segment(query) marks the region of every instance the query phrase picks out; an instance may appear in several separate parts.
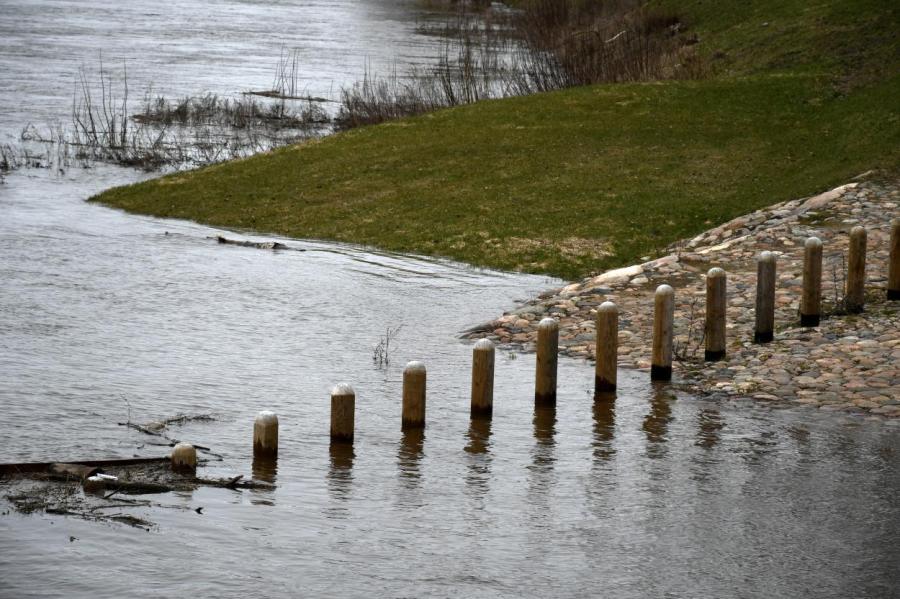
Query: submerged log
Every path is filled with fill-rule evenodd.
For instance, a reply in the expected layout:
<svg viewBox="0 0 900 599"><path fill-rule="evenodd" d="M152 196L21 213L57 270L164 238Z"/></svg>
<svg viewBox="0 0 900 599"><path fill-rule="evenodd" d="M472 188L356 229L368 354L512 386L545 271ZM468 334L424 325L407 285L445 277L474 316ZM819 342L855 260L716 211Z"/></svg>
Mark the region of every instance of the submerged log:
<svg viewBox="0 0 900 599"><path fill-rule="evenodd" d="M244 247L250 247L260 249L290 249L285 245L278 242L258 242L234 240L229 239L222 236L217 236L216 239L219 244L226 244Z"/></svg>

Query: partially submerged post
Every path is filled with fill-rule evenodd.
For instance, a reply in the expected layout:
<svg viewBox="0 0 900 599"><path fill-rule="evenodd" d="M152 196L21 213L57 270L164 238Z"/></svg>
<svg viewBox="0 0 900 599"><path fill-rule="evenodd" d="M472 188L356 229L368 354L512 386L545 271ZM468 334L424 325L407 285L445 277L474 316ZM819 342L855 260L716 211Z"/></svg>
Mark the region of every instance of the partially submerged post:
<svg viewBox="0 0 900 599"><path fill-rule="evenodd" d="M277 456L278 448L278 438L279 424L277 415L273 412L267 410L259 412L255 419L253 433L253 444L254 456L261 457L273 457Z"/></svg>
<svg viewBox="0 0 900 599"><path fill-rule="evenodd" d="M804 266L803 271L803 286L800 310L800 325L806 327L815 327L820 324L821 310L821 293L822 259L823 243L818 237L810 237L805 242Z"/></svg>
<svg viewBox="0 0 900 599"><path fill-rule="evenodd" d="M555 405L556 400L557 382L558 338L558 322L552 318L545 318L540 321L538 328L536 366L535 399L536 404L549 405Z"/></svg>
<svg viewBox="0 0 900 599"><path fill-rule="evenodd" d="M658 287L655 293L651 374L651 381L670 381L672 376L673 335L674 317L674 290L671 286L664 284Z"/></svg>
<svg viewBox="0 0 900 599"><path fill-rule="evenodd" d="M845 306L848 312L853 313L863 312L865 302L866 260L867 231L861 226L856 226L851 229L848 256L848 268L845 299Z"/></svg>
<svg viewBox="0 0 900 599"><path fill-rule="evenodd" d="M471 417L490 417L492 413L495 357L495 348L493 342L487 339L481 339L475 344L473 351L471 398Z"/></svg>
<svg viewBox="0 0 900 599"><path fill-rule="evenodd" d="M171 463L174 470L192 470L196 469L197 463L197 452L195 447L190 444L181 442L175 445L171 455Z"/></svg>
<svg viewBox="0 0 900 599"><path fill-rule="evenodd" d="M425 427L426 395L426 369L424 363L417 361L411 361L406 366L403 373L402 412L402 430L407 430Z"/></svg>
<svg viewBox="0 0 900 599"><path fill-rule="evenodd" d="M330 437L332 442L352 442L354 438L355 392L349 384L338 384L331 390L331 422Z"/></svg>
<svg viewBox="0 0 900 599"><path fill-rule="evenodd" d="M706 283L706 306L705 337L706 341L705 356L705 361L718 361L724 359L726 354L726 303L727 281L725 271L717 266L708 271Z"/></svg>
<svg viewBox="0 0 900 599"><path fill-rule="evenodd" d="M887 292L887 300L900 300L900 218L893 220L892 225L890 247L889 268Z"/></svg>
<svg viewBox="0 0 900 599"><path fill-rule="evenodd" d="M763 251L757 259L757 280L755 314L754 343L767 343L773 341L774 337L775 284L776 278L776 261L773 252Z"/></svg>
<svg viewBox="0 0 900 599"><path fill-rule="evenodd" d="M618 307L612 302L607 301L601 304L598 309L595 322L596 337L595 354L595 394L615 392L617 384L617 355L618 333Z"/></svg>

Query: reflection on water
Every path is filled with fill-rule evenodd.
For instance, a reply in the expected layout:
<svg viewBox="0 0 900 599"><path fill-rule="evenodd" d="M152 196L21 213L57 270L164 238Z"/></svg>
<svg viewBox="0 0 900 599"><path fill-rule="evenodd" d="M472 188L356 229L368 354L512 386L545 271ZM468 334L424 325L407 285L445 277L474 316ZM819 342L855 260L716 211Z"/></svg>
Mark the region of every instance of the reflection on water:
<svg viewBox="0 0 900 599"><path fill-rule="evenodd" d="M643 420L643 428L648 442L647 449L648 456L655 457L664 457L666 450L665 445L668 435L668 427L672 419L672 403L675 399L675 394L668 385L656 383L653 387L649 411Z"/></svg>
<svg viewBox="0 0 900 599"><path fill-rule="evenodd" d="M616 453L614 445L615 431L615 396L604 396L595 398L593 409L594 423L594 456L596 460L605 461L610 460Z"/></svg>
<svg viewBox="0 0 900 599"><path fill-rule="evenodd" d="M720 414L719 410L713 407L703 408L698 411L698 430L696 444L700 447L710 449L716 446L720 439L720 432L725 426L724 422Z"/></svg>
<svg viewBox="0 0 900 599"><path fill-rule="evenodd" d="M252 464L252 470L253 478L265 482L275 484L277 479L277 466L278 460L277 456L254 456Z"/></svg>
<svg viewBox="0 0 900 599"><path fill-rule="evenodd" d="M401 438L398 447L398 456L397 460L398 468L401 479L406 481L414 486L419 480L420 476L420 463L423 455L425 436L424 428L406 429L401 432Z"/></svg>
<svg viewBox="0 0 900 599"><path fill-rule="evenodd" d="M471 419L467 437L468 442L464 449L469 458L468 467L465 478L468 490L476 497L483 497L489 489L491 470L490 440L491 434L491 419L484 417L476 417Z"/></svg>
<svg viewBox="0 0 900 599"><path fill-rule="evenodd" d="M333 500L344 501L351 497L353 478L353 463L355 456L353 443L333 442L329 446L330 465L327 476L329 494Z"/></svg>

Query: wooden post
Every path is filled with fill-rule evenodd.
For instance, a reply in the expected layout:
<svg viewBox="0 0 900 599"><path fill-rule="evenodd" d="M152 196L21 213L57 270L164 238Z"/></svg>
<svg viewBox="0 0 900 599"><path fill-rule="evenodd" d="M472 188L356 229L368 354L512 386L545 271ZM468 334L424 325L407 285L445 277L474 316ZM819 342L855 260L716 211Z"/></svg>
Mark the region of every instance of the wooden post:
<svg viewBox="0 0 900 599"><path fill-rule="evenodd" d="M725 271L717 266L708 271L706 283L706 308L705 337L706 341L705 356L705 361L720 361L726 357L726 339L727 279Z"/></svg>
<svg viewBox="0 0 900 599"><path fill-rule="evenodd" d="M260 411L256 417L254 422L253 437L253 448L255 456L264 457L273 457L277 455L278 449L278 436L279 424L277 415L270 411Z"/></svg>
<svg viewBox="0 0 900 599"><path fill-rule="evenodd" d="M768 251L764 251L759 256L757 262L757 278L754 339L754 343L767 343L773 341L774 337L775 287L776 277L776 262L774 254Z"/></svg>
<svg viewBox="0 0 900 599"><path fill-rule="evenodd" d="M863 311L865 302L866 264L866 254L867 232L862 226L856 226L851 229L848 257L848 267L845 298L845 305L848 312L858 313Z"/></svg>
<svg viewBox="0 0 900 599"><path fill-rule="evenodd" d="M822 259L823 243L818 237L810 237L804 243L805 248L803 278L803 286L800 310L800 325L806 327L815 327L820 324L821 310L821 293Z"/></svg>
<svg viewBox="0 0 900 599"><path fill-rule="evenodd" d="M494 376L495 350L494 343L487 339L481 339L474 345L473 352L471 398L471 418L480 416L491 417L492 413Z"/></svg>
<svg viewBox="0 0 900 599"><path fill-rule="evenodd" d="M190 444L181 442L175 445L171 455L171 462L173 469L180 470L192 470L196 469L197 463L197 455L196 448Z"/></svg>
<svg viewBox="0 0 900 599"><path fill-rule="evenodd" d="M887 292L887 300L900 300L900 218L893 220L892 226L890 246L889 268Z"/></svg>
<svg viewBox="0 0 900 599"><path fill-rule="evenodd" d="M355 392L349 384L338 384L331 391L331 425L330 436L332 442L352 442L354 438Z"/></svg>
<svg viewBox="0 0 900 599"><path fill-rule="evenodd" d="M615 392L617 384L617 355L618 333L618 307L612 302L607 301L601 304L598 309L595 322L596 341L595 350L595 394Z"/></svg>
<svg viewBox="0 0 900 599"><path fill-rule="evenodd" d="M402 409L402 430L425 428L426 392L426 369L424 363L417 361L411 361L406 365L403 374Z"/></svg>
<svg viewBox="0 0 900 599"><path fill-rule="evenodd" d="M535 400L536 404L549 405L556 405L557 380L558 342L558 322L552 318L545 318L540 321L538 328L536 366Z"/></svg>
<svg viewBox="0 0 900 599"><path fill-rule="evenodd" d="M671 286L664 284L658 287L655 294L651 372L651 381L670 381L672 376L673 333L674 319L674 290Z"/></svg>

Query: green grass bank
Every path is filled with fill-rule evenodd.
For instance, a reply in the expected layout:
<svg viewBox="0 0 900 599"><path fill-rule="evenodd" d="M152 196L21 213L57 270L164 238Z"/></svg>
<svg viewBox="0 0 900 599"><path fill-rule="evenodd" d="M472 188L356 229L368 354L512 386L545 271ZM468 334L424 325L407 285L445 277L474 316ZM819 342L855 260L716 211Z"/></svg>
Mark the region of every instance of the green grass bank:
<svg viewBox="0 0 900 599"><path fill-rule="evenodd" d="M894 176L900 169L900 62L898 9L890 1L728 1L656 2L677 10L697 37L714 73L705 80L592 86L539 95L486 102L339 134L315 142L104 192L91 200L139 213L189 219L223 227L367 244L385 249L451 257L476 265L574 278L651 256L673 241L768 204L824 190L866 170L879 169Z"/></svg>

